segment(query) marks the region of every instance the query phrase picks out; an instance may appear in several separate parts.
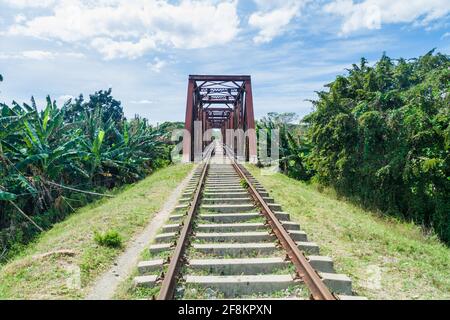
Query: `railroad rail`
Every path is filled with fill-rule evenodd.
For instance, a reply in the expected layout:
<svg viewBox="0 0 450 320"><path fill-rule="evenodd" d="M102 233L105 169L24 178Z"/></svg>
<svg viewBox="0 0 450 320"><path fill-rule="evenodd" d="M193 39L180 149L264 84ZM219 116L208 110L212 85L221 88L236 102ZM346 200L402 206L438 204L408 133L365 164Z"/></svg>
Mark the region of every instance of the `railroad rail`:
<svg viewBox="0 0 450 320"><path fill-rule="evenodd" d="M283 212L280 205L275 203L265 188L241 165L236 162L228 148L216 142L205 150L203 163L198 166L174 213L149 249L149 259L139 263L138 268L140 275L135 278L135 286L160 289L157 299L161 300L189 298L211 299L218 298L284 298L321 300L354 299L359 297L352 296L351 280L346 276L335 272L332 259L319 255L319 247L315 243L308 241L306 233L300 230L300 226L290 220L289 214Z"/></svg>
<svg viewBox="0 0 450 320"><path fill-rule="evenodd" d="M310 264L307 259L297 246L297 245L280 222L270 207L252 184L252 182L233 158L230 149L225 148L234 168L239 175L245 182L251 195L263 214L265 215L268 223L275 234L279 242L286 251L291 261L294 265L296 269L296 275L302 279L307 285L311 292L311 297L315 300L334 300L336 299L324 283L318 274Z"/></svg>
<svg viewBox="0 0 450 320"><path fill-rule="evenodd" d="M185 220L182 224L182 229L173 255L169 264L168 271L163 280L158 298L160 300L167 300L173 298L175 291L176 280L183 261L186 248L192 228L193 221L198 207L202 189L205 179L212 150L212 145L206 152L206 159L201 172L199 181L197 186Z"/></svg>

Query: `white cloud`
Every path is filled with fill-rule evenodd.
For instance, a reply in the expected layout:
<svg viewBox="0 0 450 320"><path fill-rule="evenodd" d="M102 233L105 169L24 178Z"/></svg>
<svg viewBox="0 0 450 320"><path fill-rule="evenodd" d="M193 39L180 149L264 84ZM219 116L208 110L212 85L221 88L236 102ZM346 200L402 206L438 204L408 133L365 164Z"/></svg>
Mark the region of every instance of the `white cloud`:
<svg viewBox="0 0 450 320"><path fill-rule="evenodd" d="M0 59L8 60L11 59L21 59L38 60L53 59L56 55L53 53L48 51L34 50L27 50L29 51L25 51L18 53L0 53Z"/></svg>
<svg viewBox="0 0 450 320"><path fill-rule="evenodd" d="M19 14L14 17L14 21L17 23L21 23L27 20L25 16L26 15L20 14Z"/></svg>
<svg viewBox="0 0 450 320"><path fill-rule="evenodd" d="M346 34L363 29L377 29L381 28L382 24L391 23L413 23L417 25L427 25L431 22L444 17L450 13L450 2L447 0L410 0L406 1L378 0L366 0L361 2L355 3L351 0L335 0L325 6L324 11L344 18L341 28L341 33Z"/></svg>
<svg viewBox="0 0 450 320"><path fill-rule="evenodd" d="M87 57L82 53L76 52L66 52L64 53L58 53L58 55L60 55L72 58L79 58L79 59Z"/></svg>
<svg viewBox="0 0 450 320"><path fill-rule="evenodd" d="M74 43L85 43L102 54L105 59L110 59L127 57L133 59L164 46L178 48L204 48L229 42L234 39L238 32L239 20L236 10L238 0L203 0L199 1L189 0L183 0L177 4L173 4L166 1L154 0L102 0L94 2L87 0L63 0L58 2L45 14L22 23L17 23L9 28L8 33L14 35L22 35Z"/></svg>
<svg viewBox="0 0 450 320"><path fill-rule="evenodd" d="M27 50L22 52L12 53L0 53L0 59L11 59L34 60L49 60L58 57L81 58L86 57L82 53L70 52L54 52L39 50Z"/></svg>
<svg viewBox="0 0 450 320"><path fill-rule="evenodd" d="M27 59L41 60L52 59L55 57L55 54L51 52L47 51L35 50L29 50L31 51L26 51L22 52L22 56Z"/></svg>
<svg viewBox="0 0 450 320"><path fill-rule="evenodd" d="M116 58L122 58L127 57L131 59L134 59L141 56L148 51L156 48L156 44L154 40L147 36L144 36L136 42L128 41L116 41L109 38L96 38L91 41L91 46L95 48L103 55L106 60L110 60Z"/></svg>
<svg viewBox="0 0 450 320"><path fill-rule="evenodd" d="M31 7L47 7L53 4L54 4L55 0L0 0L0 4L4 3L12 7L22 8Z"/></svg>
<svg viewBox="0 0 450 320"><path fill-rule="evenodd" d="M160 73L163 67L164 68L167 64L167 62L156 57L153 62L154 63L148 63L147 65L152 71L156 73Z"/></svg>
<svg viewBox="0 0 450 320"><path fill-rule="evenodd" d="M257 4L259 10L253 13L250 17L248 22L250 26L259 29L258 33L253 39L255 43L264 43L269 42L274 38L284 33L288 24L290 23L292 19L300 14L300 10L307 1L303 0L293 0L281 1L277 0L273 1L265 0L254 0Z"/></svg>
<svg viewBox="0 0 450 320"><path fill-rule="evenodd" d="M153 101L145 99L141 100L134 100L130 101L130 103L135 104L153 104Z"/></svg>

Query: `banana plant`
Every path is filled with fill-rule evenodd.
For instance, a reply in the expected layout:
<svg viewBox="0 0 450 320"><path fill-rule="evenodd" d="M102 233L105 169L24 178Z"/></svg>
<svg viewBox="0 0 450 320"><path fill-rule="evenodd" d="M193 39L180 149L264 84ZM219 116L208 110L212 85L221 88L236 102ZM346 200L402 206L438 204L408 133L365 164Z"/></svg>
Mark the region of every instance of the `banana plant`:
<svg viewBox="0 0 450 320"><path fill-rule="evenodd" d="M73 102L69 101L61 109L47 96L45 108L38 108L33 97L30 104L20 104L13 102L11 106L0 103L0 242L7 243L28 241L39 229L35 227L30 228L26 227L31 222L22 215L17 214L17 207L32 218L39 216L39 221L48 225L64 217L65 212L61 206L62 202L82 194L73 195L73 191L68 191L67 186L82 191L94 191L98 188L110 188L142 179L156 167L167 164L170 152L163 138L167 130L152 127L145 119L136 118L129 121L120 114L121 110L120 103L110 97L110 90L95 96L94 102L85 102L80 98ZM71 202L70 208L82 204L84 200L80 202ZM110 109L115 111L115 117L107 117ZM17 230L19 225L23 232L11 232L7 230Z"/></svg>

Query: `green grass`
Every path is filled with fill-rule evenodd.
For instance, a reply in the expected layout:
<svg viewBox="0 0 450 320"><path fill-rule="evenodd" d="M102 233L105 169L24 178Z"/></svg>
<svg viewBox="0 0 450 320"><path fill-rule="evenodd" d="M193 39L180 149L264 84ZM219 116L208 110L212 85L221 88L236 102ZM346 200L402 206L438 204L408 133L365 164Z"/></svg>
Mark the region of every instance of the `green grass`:
<svg viewBox="0 0 450 320"><path fill-rule="evenodd" d="M135 286L133 281L135 277L140 275L136 267L131 274L124 280L120 283L113 297L114 300L146 300L151 299L158 296L161 286L158 284L152 288L139 287ZM151 260L163 258L165 260L172 255L172 251L166 251L158 256L152 255L148 253L148 250L144 250L141 254L141 261ZM165 264L162 269L162 272L166 273L169 265ZM160 272L156 271L154 272L148 273L145 275L154 274L160 274Z"/></svg>
<svg viewBox="0 0 450 320"><path fill-rule="evenodd" d="M318 191L318 187L295 180L281 174L262 176L260 170L254 166L247 166L250 172L260 181L275 200L283 206L283 210L291 214L291 219L300 223L302 229L307 232L309 240L315 242L320 246L322 255L328 255L333 258L337 272L345 273L352 278L354 290L360 295L373 299L450 299L450 249L443 244L433 235L425 235L419 227L411 223L399 221L361 208L346 201L338 200L331 190Z"/></svg>
<svg viewBox="0 0 450 320"><path fill-rule="evenodd" d="M94 231L94 240L97 244L101 246L105 246L115 248L120 248L122 245L122 239L119 233L115 230L109 230L104 233L100 233L96 231Z"/></svg>
<svg viewBox="0 0 450 320"><path fill-rule="evenodd" d="M176 165L159 170L144 180L127 188L112 199L103 199L78 210L64 221L55 225L52 229L42 234L32 243L27 246L22 253L0 268L0 299L72 299L83 298L88 292L95 278L112 266L114 259L125 249L131 238L142 230L156 213L160 210L173 189L179 184L192 168L192 165ZM94 239L94 231L103 232L114 229L122 237L123 247L115 248L98 245Z"/></svg>

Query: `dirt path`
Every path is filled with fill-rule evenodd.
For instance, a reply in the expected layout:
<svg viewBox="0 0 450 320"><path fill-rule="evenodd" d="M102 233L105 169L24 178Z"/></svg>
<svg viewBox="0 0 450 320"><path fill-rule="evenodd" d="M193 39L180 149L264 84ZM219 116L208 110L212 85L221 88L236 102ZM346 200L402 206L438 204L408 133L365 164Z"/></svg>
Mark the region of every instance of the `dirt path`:
<svg viewBox="0 0 450 320"><path fill-rule="evenodd" d="M105 300L112 299L118 285L129 276L138 263L141 253L149 244L175 207L178 199L181 193L188 183L194 172L195 166L188 175L171 194L161 210L161 211L156 214L146 228L131 241L131 245L115 260L113 267L98 278L86 298L88 300Z"/></svg>

